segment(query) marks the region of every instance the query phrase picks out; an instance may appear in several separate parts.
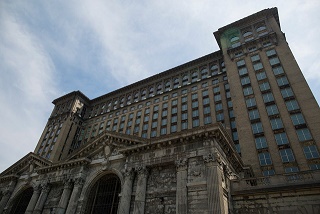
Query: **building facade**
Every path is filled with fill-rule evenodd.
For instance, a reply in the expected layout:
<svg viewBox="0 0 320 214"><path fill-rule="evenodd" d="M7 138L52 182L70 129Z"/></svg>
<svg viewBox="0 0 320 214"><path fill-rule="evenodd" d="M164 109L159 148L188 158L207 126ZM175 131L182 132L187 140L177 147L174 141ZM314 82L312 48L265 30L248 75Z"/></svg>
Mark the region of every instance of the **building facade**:
<svg viewBox="0 0 320 214"><path fill-rule="evenodd" d="M79 91L72 92L53 101L54 107L34 152L30 153L0 174L0 213L200 213L320 213L320 109L289 47L284 34L281 30L277 9L271 7L221 28L214 33L220 50L91 100Z"/></svg>

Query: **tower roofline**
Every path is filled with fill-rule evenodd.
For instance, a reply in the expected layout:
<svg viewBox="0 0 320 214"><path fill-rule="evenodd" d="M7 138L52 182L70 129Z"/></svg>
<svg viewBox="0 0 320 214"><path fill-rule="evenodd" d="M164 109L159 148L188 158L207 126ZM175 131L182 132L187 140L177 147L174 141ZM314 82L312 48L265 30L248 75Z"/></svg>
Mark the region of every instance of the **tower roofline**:
<svg viewBox="0 0 320 214"><path fill-rule="evenodd" d="M247 23L251 21L255 21L263 17L272 16L273 16L278 24L280 29L281 29L280 22L279 18L278 11L277 7L273 7L275 8L270 8L262 10L258 12L246 17L227 25L218 29L219 30L213 33L220 48L221 50L221 45L220 38L224 31L233 27L241 27Z"/></svg>

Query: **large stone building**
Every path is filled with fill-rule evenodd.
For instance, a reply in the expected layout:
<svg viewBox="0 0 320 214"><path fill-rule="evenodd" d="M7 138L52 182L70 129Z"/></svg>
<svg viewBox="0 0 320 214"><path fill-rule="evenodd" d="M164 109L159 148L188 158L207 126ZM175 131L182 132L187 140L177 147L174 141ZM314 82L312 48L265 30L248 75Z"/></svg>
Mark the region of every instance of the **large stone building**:
<svg viewBox="0 0 320 214"><path fill-rule="evenodd" d="M264 10L221 28L214 33L220 50L91 100L79 91L72 92L53 101L55 106L35 150L19 160L0 175L0 213L117 213L122 214L135 213L180 213L320 213L320 110L297 64L280 27L277 8Z"/></svg>

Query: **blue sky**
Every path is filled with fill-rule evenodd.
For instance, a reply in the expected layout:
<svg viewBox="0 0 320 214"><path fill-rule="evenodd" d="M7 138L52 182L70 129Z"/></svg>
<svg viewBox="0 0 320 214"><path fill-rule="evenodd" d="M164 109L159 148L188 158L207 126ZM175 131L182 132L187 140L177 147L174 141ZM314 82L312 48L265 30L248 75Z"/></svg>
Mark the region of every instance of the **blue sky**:
<svg viewBox="0 0 320 214"><path fill-rule="evenodd" d="M90 0L48 1L2 0L0 4L0 116L1 120L0 131L0 172L28 153L34 150L53 107L52 100L74 90L80 90L91 99L139 80L218 50L218 46L212 33L223 26L266 8L278 7L281 27L294 54L318 102L320 101L320 46L319 37L320 33L319 20L320 1L316 0L301 1L297 0L285 1L245 1L240 4L237 0L215 1L210 0L194 1L185 0L171 1L167 0L155 1L118 1Z"/></svg>

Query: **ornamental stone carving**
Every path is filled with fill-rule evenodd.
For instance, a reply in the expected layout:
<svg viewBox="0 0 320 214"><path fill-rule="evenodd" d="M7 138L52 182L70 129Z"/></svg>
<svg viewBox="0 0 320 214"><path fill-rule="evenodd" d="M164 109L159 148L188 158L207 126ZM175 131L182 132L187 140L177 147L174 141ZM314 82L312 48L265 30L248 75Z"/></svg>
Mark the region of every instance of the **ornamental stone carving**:
<svg viewBox="0 0 320 214"><path fill-rule="evenodd" d="M186 170L187 166L187 159L185 158L181 158L177 160L176 159L175 163L177 171L184 170Z"/></svg>
<svg viewBox="0 0 320 214"><path fill-rule="evenodd" d="M147 176L149 172L148 168L145 166L140 165L140 166L135 167L135 171L137 172L138 176Z"/></svg>
<svg viewBox="0 0 320 214"><path fill-rule="evenodd" d="M222 161L220 155L217 151L212 152L214 153L210 153L207 155L203 156L203 159L206 164L208 164L214 162L220 163L218 164L221 165L222 163Z"/></svg>
<svg viewBox="0 0 320 214"><path fill-rule="evenodd" d="M79 177L77 178L75 178L74 181L74 186L80 187L83 186L83 185L85 181L83 178Z"/></svg>

